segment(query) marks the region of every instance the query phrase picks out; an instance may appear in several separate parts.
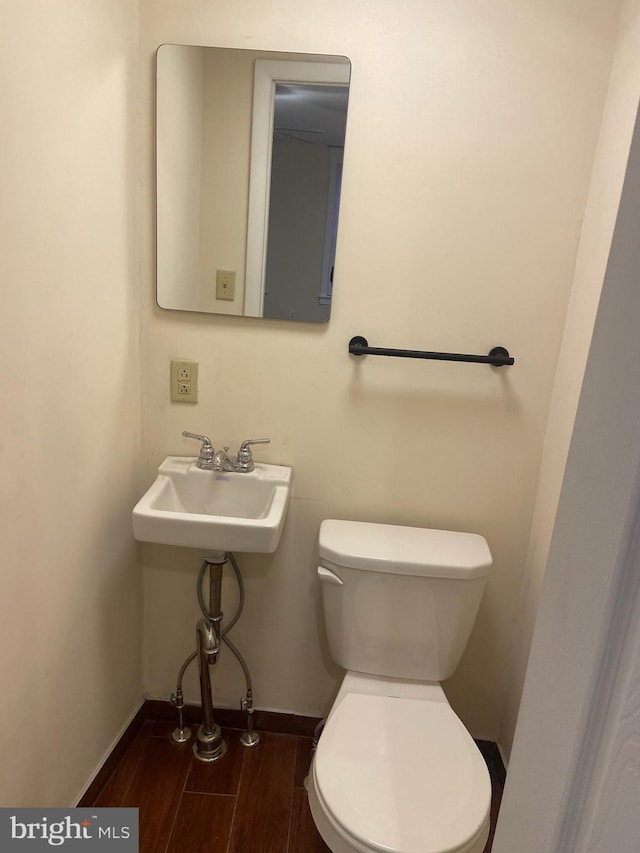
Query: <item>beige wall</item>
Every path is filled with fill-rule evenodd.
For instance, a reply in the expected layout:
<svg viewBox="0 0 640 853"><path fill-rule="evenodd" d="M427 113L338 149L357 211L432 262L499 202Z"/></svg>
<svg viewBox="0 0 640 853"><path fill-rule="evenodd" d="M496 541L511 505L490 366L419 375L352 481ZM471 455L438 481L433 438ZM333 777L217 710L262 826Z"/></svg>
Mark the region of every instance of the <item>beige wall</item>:
<svg viewBox="0 0 640 853"><path fill-rule="evenodd" d="M576 410L611 243L640 95L640 0L627 0L623 7L615 55L585 215L563 341L557 368L540 472L540 476L524 575L521 608L515 628L515 640L510 669L504 720L500 740L505 757L510 753L540 593Z"/></svg>
<svg viewBox="0 0 640 853"><path fill-rule="evenodd" d="M342 54L353 62L332 318L327 328L164 312L153 306L153 222L144 209L143 439L145 485L165 454L194 452L180 434L184 428L212 435L216 446L269 434L273 443L257 457L294 466L293 500L281 547L272 557L240 557L247 581L247 610L233 633L253 670L256 705L314 714L326 711L340 675L329 659L321 622L314 553L318 524L323 517L357 518L476 531L487 535L496 563L470 644L458 674L444 687L474 735L495 738L499 732L514 619L518 608L546 422L617 25L617 3L589 0L578 7L552 0L444 4L414 0L400 4L381 2L282 3L275 7L248 0L230 6L192 0L172 3L142 0L141 36L143 71L143 186L152 194L152 52L164 41ZM145 687L150 695L167 698L182 660L192 650L196 612L193 585L199 561L197 552L145 548ZM496 370L483 366L348 357L347 342L356 333L381 346L485 352L500 343L517 358L514 369ZM167 361L175 355L200 360L200 404L195 408L168 403ZM235 704L244 689L238 668L227 654L216 676L217 701ZM188 683L189 699L198 698L194 679ZM225 592L227 613L233 609L233 594Z"/></svg>
<svg viewBox="0 0 640 853"><path fill-rule="evenodd" d="M139 303L134 286L135 265L133 215L135 181L133 143L137 11L131 0L62 0L54 4L26 0L16 3L2 1L0 47L1 106L0 279L1 284L0 345L3 369L0 390L0 679L4 690L0 710L0 806L73 804L140 701L140 575L129 528L139 444Z"/></svg>

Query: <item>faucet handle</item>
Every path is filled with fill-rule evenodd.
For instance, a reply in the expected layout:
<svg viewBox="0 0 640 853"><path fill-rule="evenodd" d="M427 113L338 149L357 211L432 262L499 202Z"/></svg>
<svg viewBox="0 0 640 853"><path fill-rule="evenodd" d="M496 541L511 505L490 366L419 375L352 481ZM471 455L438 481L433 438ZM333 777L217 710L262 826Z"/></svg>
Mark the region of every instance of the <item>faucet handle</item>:
<svg viewBox="0 0 640 853"><path fill-rule="evenodd" d="M251 446L257 444L266 444L270 443L270 438L265 438L263 439L250 439L243 441L238 452L236 466L236 470L240 472L249 472L253 471L255 466L252 457Z"/></svg>
<svg viewBox="0 0 640 853"><path fill-rule="evenodd" d="M183 437L191 438L202 442L199 457L196 463L197 467L207 470L213 468L214 450L211 440L206 436L192 433L187 431L183 431L182 434Z"/></svg>

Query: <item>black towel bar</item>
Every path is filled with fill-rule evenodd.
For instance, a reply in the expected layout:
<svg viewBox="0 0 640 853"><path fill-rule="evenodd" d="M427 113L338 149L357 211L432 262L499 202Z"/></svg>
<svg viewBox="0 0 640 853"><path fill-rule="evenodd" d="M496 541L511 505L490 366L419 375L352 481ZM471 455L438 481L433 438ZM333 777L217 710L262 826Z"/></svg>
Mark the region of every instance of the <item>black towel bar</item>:
<svg viewBox="0 0 640 853"><path fill-rule="evenodd" d="M506 366L515 364L515 359L509 355L508 350L500 346L493 347L487 356L466 354L435 352L375 347L370 347L367 340L361 336L355 336L350 340L348 349L349 353L357 356L372 355L452 361L490 364L496 367Z"/></svg>

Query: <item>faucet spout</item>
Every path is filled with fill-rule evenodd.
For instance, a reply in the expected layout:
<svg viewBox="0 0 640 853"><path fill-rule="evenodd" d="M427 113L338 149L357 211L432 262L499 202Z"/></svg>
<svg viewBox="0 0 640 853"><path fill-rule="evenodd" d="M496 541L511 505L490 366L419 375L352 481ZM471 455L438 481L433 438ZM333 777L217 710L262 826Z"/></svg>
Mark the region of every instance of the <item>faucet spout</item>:
<svg viewBox="0 0 640 853"><path fill-rule="evenodd" d="M221 471L232 472L236 470L235 460L228 455L229 447L225 447L215 452L214 463L213 467L215 471Z"/></svg>

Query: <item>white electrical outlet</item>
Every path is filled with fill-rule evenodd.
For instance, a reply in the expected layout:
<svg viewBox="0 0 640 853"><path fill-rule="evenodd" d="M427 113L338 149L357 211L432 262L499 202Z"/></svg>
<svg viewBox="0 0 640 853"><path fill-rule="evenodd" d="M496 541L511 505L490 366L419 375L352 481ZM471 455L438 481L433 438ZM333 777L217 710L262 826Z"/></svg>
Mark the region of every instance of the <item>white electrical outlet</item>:
<svg viewBox="0 0 640 853"><path fill-rule="evenodd" d="M173 359L170 363L170 398L172 402L185 403L198 403L198 362Z"/></svg>

